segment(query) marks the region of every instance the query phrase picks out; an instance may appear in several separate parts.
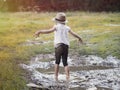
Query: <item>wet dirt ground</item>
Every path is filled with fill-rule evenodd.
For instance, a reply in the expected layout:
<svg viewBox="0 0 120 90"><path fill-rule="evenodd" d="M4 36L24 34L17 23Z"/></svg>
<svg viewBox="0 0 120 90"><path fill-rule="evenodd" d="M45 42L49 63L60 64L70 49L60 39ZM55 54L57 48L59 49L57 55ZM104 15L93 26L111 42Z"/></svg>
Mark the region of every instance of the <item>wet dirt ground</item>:
<svg viewBox="0 0 120 90"><path fill-rule="evenodd" d="M20 64L21 67L29 72L30 79L27 85L30 83L32 83L36 85L41 86L41 88L46 88L46 90L120 90L120 60L115 57L111 56L109 56L104 59L100 57L93 55L85 56L69 55L68 59L70 70L70 81L68 82L67 83L65 79L64 68L61 62L61 65L60 63L59 81L60 82L56 82L54 79L54 53L50 54L41 54L37 55L30 60L27 64ZM38 89L36 87L36 89L34 88L36 90Z"/></svg>

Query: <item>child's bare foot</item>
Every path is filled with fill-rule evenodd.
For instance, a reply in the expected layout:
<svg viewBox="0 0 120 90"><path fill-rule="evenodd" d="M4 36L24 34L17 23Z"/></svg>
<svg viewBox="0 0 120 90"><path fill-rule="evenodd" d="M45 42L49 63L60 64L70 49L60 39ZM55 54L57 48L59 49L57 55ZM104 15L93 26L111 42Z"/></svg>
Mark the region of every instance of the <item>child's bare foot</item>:
<svg viewBox="0 0 120 90"><path fill-rule="evenodd" d="M58 77L55 76L55 81L58 82Z"/></svg>
<svg viewBox="0 0 120 90"><path fill-rule="evenodd" d="M69 81L70 77L68 76L66 76L66 81Z"/></svg>

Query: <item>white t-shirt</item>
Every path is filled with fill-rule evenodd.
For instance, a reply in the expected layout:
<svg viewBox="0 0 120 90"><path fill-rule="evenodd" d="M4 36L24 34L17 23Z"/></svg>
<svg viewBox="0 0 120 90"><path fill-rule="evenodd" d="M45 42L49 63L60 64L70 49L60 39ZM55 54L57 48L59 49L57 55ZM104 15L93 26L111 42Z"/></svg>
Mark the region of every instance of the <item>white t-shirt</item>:
<svg viewBox="0 0 120 90"><path fill-rule="evenodd" d="M68 33L70 29L71 28L66 25L62 24L58 23L60 24L58 24L54 26L56 30L54 32L54 45L57 45L59 43L63 43L67 45L69 45L69 42Z"/></svg>

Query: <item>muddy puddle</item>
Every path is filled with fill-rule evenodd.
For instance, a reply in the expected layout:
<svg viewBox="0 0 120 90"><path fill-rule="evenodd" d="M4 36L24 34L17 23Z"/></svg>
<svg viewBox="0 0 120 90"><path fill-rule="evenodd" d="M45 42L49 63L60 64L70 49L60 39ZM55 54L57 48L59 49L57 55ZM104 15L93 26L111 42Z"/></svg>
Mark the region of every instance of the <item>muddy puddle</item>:
<svg viewBox="0 0 120 90"><path fill-rule="evenodd" d="M64 69L62 63L60 65L59 82L56 82L54 79L54 54L39 54L32 58L31 59L27 64L20 64L21 67L29 72L30 80L28 84L26 85L30 86L30 83L37 88L35 85L41 86L38 88L43 88L46 90L120 90L120 60L115 57L111 56L109 56L104 59L100 57L94 55L84 56L72 56L68 57L68 60L70 68L70 81L68 82L66 82L64 71ZM37 90L36 88L35 90Z"/></svg>

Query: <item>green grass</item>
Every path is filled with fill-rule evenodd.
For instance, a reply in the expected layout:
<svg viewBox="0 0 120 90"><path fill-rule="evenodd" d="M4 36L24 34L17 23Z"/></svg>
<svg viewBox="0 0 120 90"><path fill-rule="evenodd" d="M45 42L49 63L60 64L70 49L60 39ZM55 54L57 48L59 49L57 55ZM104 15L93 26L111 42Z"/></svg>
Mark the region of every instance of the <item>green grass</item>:
<svg viewBox="0 0 120 90"><path fill-rule="evenodd" d="M26 82L24 78L25 72L25 71L20 68L18 64L28 61L33 56L40 53L49 53L54 52L54 50L53 43L43 45L23 46L25 45L21 45L26 42L27 39L33 39L33 33L39 29L46 29L51 27L55 24L50 20L57 14L55 13L41 13L23 12L19 12L17 13L0 13L0 90L27 90L27 87L25 86ZM81 36L83 40L83 41L88 44L86 45L77 46L77 44L76 40L72 41L71 40L70 52L71 53L77 53L80 55L97 55L103 57L107 57L105 56L111 55L115 56L120 59L120 47L119 49L120 43L120 26L109 26L109 24L115 24L120 25L120 13L99 13L79 12L67 12L68 25L72 28L71 29ZM49 34L51 35L41 35L41 40L45 41L52 40L53 40L53 34ZM72 40L73 38L74 37L70 36Z"/></svg>

